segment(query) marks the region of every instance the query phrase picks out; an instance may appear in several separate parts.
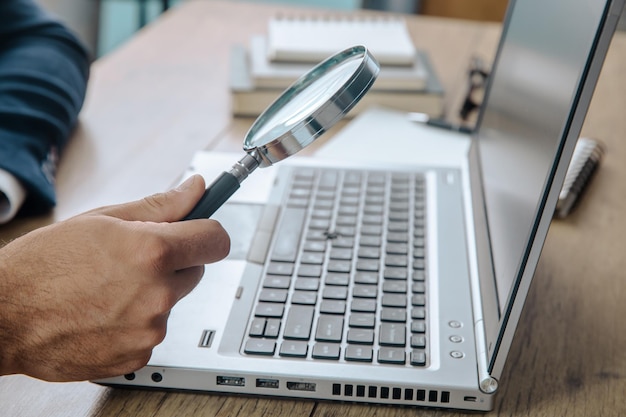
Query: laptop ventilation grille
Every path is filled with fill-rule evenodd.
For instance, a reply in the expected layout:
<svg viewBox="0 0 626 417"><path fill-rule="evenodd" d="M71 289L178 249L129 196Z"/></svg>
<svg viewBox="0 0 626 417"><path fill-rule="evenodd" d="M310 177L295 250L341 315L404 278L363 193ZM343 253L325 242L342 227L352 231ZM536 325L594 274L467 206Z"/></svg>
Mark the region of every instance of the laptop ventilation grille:
<svg viewBox="0 0 626 417"><path fill-rule="evenodd" d="M356 398L369 398L424 402L435 403L450 403L450 391L427 390L423 389L402 388L396 387L355 385L349 384L333 384L332 391L333 396L340 396Z"/></svg>

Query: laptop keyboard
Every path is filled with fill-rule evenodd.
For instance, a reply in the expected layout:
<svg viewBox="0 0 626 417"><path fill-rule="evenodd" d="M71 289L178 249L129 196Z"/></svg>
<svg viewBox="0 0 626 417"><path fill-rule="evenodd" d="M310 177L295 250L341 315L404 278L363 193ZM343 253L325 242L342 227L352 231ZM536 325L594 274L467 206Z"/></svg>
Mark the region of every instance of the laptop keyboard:
<svg viewBox="0 0 626 417"><path fill-rule="evenodd" d="M428 361L426 317L425 182L422 174L366 171L319 170L304 168L294 172L283 213L277 229L242 350L248 355L260 355L278 358L305 358L311 360L362 362L412 366L426 366Z"/></svg>

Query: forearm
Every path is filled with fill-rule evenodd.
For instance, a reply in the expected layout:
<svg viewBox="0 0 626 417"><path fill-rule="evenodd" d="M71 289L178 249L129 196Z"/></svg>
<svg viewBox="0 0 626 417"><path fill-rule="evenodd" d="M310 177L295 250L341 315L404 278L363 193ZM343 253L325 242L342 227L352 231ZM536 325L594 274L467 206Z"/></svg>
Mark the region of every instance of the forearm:
<svg viewBox="0 0 626 417"><path fill-rule="evenodd" d="M55 204L53 180L57 161L74 127L85 96L89 65L88 54L79 41L62 25L42 12L29 0L5 0L0 3L0 167L12 173L23 183L28 192L27 204L34 209L46 209Z"/></svg>

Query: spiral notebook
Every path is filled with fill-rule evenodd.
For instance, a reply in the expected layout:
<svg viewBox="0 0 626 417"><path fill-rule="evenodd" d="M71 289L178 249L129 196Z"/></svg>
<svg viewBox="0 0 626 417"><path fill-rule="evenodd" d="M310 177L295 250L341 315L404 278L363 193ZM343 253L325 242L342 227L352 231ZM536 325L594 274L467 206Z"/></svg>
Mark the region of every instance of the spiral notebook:
<svg viewBox="0 0 626 417"><path fill-rule="evenodd" d="M311 17L297 18L281 17L271 19L268 24L268 58L272 61L305 62L316 63L338 51L357 44L366 45L381 65L413 65L417 51L410 37L404 20L393 18L378 18L356 17L345 18L335 17Z"/></svg>

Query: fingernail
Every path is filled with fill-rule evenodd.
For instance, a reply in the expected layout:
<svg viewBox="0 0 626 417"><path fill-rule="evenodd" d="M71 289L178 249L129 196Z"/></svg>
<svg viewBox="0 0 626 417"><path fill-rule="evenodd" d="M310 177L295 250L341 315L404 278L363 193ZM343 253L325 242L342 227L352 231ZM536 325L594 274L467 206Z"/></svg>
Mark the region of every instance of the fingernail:
<svg viewBox="0 0 626 417"><path fill-rule="evenodd" d="M190 188L195 181L196 175L193 175L187 179L177 187L176 188L177 191L184 191Z"/></svg>

